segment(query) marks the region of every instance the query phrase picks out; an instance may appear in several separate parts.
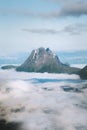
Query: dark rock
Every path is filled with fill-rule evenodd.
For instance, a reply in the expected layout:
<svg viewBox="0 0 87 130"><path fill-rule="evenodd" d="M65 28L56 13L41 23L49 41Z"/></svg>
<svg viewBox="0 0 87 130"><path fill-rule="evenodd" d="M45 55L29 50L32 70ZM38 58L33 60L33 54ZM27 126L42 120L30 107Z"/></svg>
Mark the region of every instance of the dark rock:
<svg viewBox="0 0 87 130"><path fill-rule="evenodd" d="M11 65L5 65L7 66L3 66L0 68L5 70L6 69L13 69L17 68L17 66Z"/></svg>
<svg viewBox="0 0 87 130"><path fill-rule="evenodd" d="M78 68L70 67L60 62L60 61L57 55L56 55L48 48L46 49L42 47L40 48L39 48L35 50L33 50L28 58L23 64L16 68L17 71L33 72L39 72L44 73L42 72L55 73L70 73L68 74L76 73L74 74L78 73L79 69Z"/></svg>
<svg viewBox="0 0 87 130"><path fill-rule="evenodd" d="M51 88L44 87L43 90L49 91L53 91L55 89Z"/></svg>
<svg viewBox="0 0 87 130"><path fill-rule="evenodd" d="M8 123L4 120L0 120L0 130L20 130L20 123L18 123L12 122Z"/></svg>
<svg viewBox="0 0 87 130"><path fill-rule="evenodd" d="M79 88L72 87L66 86L61 86L62 89L66 92L70 92L81 93L83 91Z"/></svg>
<svg viewBox="0 0 87 130"><path fill-rule="evenodd" d="M82 79L87 79L87 64L84 68L79 71L79 74Z"/></svg>
<svg viewBox="0 0 87 130"><path fill-rule="evenodd" d="M61 86L61 87L65 92L72 91L74 89L72 87L66 86Z"/></svg>

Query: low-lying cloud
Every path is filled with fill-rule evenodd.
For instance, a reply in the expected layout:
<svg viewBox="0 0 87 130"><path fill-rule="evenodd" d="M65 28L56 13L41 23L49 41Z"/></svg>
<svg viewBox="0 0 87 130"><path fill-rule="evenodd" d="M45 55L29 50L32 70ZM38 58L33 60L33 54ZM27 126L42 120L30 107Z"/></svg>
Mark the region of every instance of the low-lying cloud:
<svg viewBox="0 0 87 130"><path fill-rule="evenodd" d="M42 74L38 73L32 73L16 72L12 70L6 70L8 71L0 70L1 76L3 80L0 83L0 119L5 120L8 122L21 122L22 125L21 125L19 130L46 130L44 129L51 130L55 130L53 129L60 130L58 129L65 130L73 130L77 128L87 129L87 102L85 96L87 95L86 91L86 87L82 92L74 92L72 91L66 92L61 88L66 88L67 90L67 87L81 89L85 84L86 86L87 82L83 81L84 82L79 82L80 80L78 76L77 75L59 74L50 74L46 73ZM62 81L56 82L36 83L28 79L35 78L49 79L47 78L56 79L62 79ZM78 113L80 113L79 117ZM78 81L76 82L73 81Z"/></svg>

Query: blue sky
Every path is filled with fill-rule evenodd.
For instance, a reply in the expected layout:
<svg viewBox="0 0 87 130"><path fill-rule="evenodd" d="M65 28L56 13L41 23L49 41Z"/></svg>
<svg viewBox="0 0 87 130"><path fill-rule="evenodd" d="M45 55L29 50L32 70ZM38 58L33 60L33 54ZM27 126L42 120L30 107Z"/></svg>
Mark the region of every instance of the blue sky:
<svg viewBox="0 0 87 130"><path fill-rule="evenodd" d="M87 1L85 0L35 0L0 0L0 51L0 55L8 55L14 53L20 52L21 51L25 52L29 51L29 52L33 49L43 46L44 47L49 47L53 50L56 51L67 50L65 51L78 50L87 50Z"/></svg>

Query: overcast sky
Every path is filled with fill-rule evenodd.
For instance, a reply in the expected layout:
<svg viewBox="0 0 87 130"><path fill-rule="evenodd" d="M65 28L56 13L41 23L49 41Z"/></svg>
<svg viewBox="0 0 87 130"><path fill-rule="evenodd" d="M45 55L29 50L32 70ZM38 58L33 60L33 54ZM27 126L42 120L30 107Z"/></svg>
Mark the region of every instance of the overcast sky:
<svg viewBox="0 0 87 130"><path fill-rule="evenodd" d="M87 50L87 0L0 0L0 55L7 54L7 55L12 53L23 52L31 51L31 50L42 46L45 47L49 47L53 50L56 51L67 50L65 51L78 50L83 50L83 49Z"/></svg>

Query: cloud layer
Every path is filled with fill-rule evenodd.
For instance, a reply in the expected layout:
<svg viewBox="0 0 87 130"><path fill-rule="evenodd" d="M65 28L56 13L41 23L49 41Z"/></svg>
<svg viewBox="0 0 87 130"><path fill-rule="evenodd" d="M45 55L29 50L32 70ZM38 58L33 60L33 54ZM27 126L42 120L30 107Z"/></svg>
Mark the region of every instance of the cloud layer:
<svg viewBox="0 0 87 130"><path fill-rule="evenodd" d="M68 130L74 130L82 128L82 129L87 130L87 98L86 100L87 92L85 87L82 92L64 91L64 87L69 89L73 88L74 90L79 89L87 85L86 81L81 82L77 75L59 74L48 74L46 73L42 74L38 73L33 73L15 72L12 70L8 70L6 71L0 70L2 81L1 79L0 86L0 119L5 119L6 123L11 122L21 123L20 129L17 130ZM46 83L31 82L31 78L35 78L34 77L42 79L62 79L58 82L44 82ZM3 73L4 79L2 76ZM9 75L9 80L8 78Z"/></svg>

